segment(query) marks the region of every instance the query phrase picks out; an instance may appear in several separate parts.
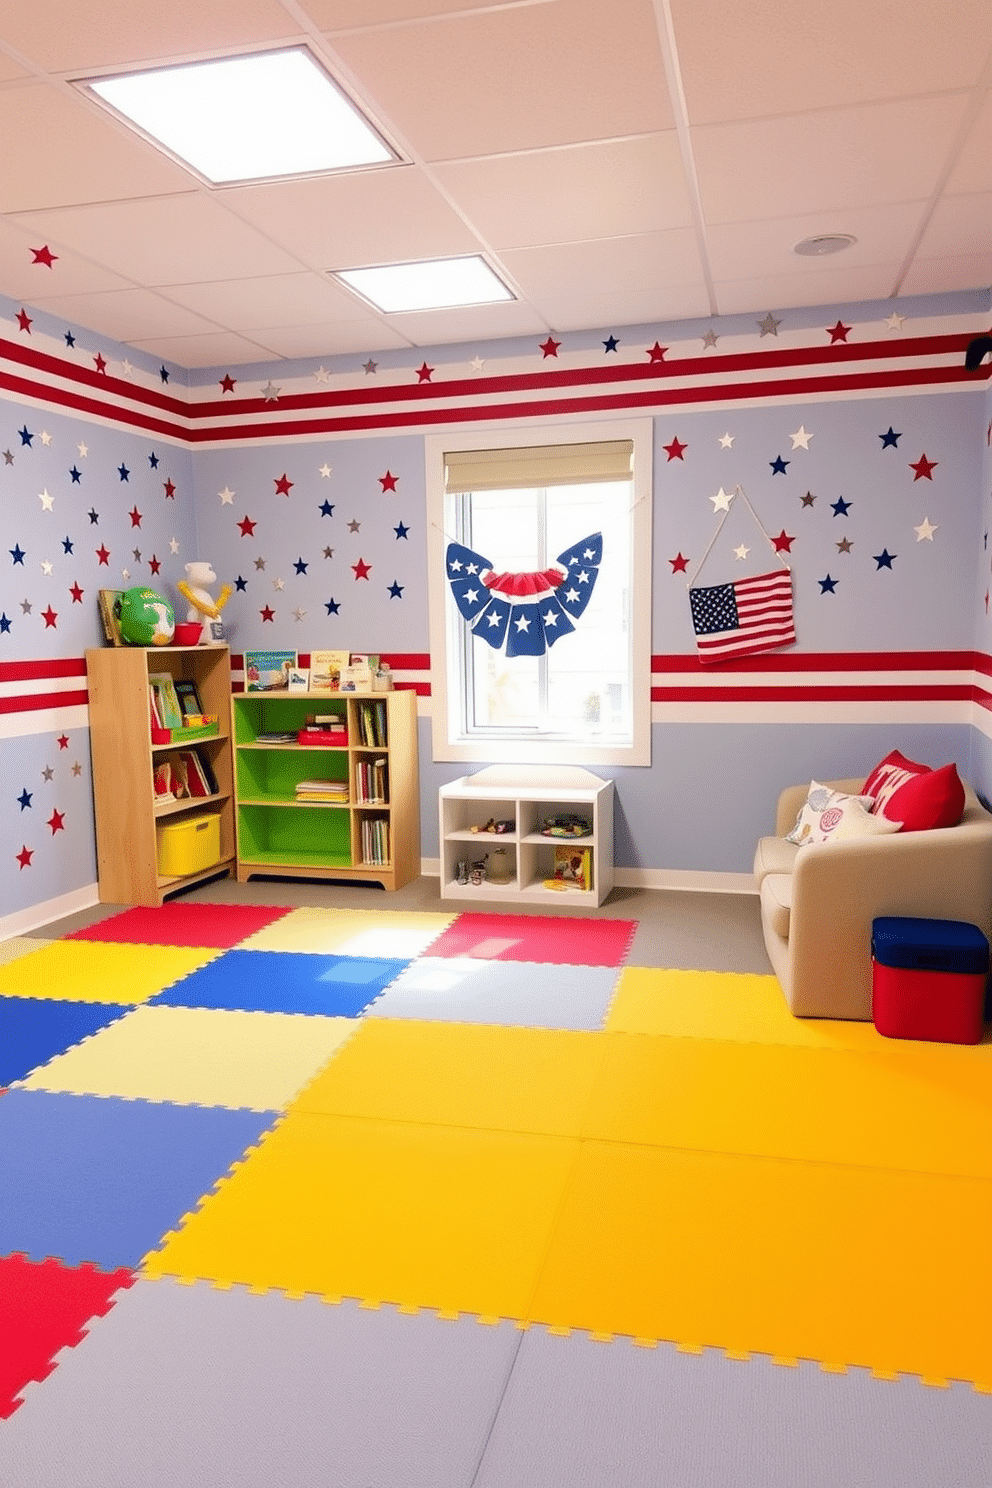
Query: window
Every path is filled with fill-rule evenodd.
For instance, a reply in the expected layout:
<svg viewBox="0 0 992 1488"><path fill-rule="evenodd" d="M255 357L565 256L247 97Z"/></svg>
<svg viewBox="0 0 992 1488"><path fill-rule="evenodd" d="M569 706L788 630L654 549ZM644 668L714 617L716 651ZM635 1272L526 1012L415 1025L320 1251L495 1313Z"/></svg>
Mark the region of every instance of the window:
<svg viewBox="0 0 992 1488"><path fill-rule="evenodd" d="M431 636L434 757L440 759L626 764L650 764L650 642L651 422L641 419L622 425L570 426L427 438L428 496L432 517Z"/></svg>

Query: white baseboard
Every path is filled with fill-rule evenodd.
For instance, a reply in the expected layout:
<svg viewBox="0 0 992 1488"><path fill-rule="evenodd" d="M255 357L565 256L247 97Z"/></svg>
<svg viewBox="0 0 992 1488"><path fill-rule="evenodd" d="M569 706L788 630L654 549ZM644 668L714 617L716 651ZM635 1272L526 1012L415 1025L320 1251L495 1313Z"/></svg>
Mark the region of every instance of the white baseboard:
<svg viewBox="0 0 992 1488"><path fill-rule="evenodd" d="M71 914L91 907L99 902L98 884L94 883L75 891L35 905L23 911L0 918L0 941L26 934Z"/></svg>
<svg viewBox="0 0 992 1488"><path fill-rule="evenodd" d="M647 889L739 894L743 893L756 894L757 890L752 873L741 873L656 869L628 869L620 868L615 870L614 878L616 886ZM424 857L421 861L421 873L426 876L438 876L440 872L440 859Z"/></svg>

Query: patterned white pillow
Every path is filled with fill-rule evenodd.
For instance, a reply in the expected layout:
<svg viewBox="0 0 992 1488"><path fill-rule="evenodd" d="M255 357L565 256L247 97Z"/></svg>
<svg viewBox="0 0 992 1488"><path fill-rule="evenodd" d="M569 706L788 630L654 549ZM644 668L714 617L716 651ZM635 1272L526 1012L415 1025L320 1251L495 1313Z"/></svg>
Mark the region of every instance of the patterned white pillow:
<svg viewBox="0 0 992 1488"><path fill-rule="evenodd" d="M800 811L793 827L784 839L801 847L855 838L890 834L898 825L881 816L872 815L873 799L867 796L854 796L833 790L812 780L806 802Z"/></svg>

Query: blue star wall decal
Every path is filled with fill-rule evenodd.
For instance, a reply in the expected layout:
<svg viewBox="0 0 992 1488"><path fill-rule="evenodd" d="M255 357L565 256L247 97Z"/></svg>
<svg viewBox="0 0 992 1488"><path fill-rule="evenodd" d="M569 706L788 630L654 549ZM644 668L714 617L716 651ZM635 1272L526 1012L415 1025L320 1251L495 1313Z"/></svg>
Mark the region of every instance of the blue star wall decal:
<svg viewBox="0 0 992 1488"><path fill-rule="evenodd" d="M821 593L834 593L838 581L832 578L829 574L826 577L818 581L821 589Z"/></svg>
<svg viewBox="0 0 992 1488"><path fill-rule="evenodd" d="M338 614L340 610L340 604L332 598L326 602L325 607L327 614Z"/></svg>
<svg viewBox="0 0 992 1488"><path fill-rule="evenodd" d="M159 458L153 450L148 457L150 468L154 469L158 468L159 462Z"/></svg>
<svg viewBox="0 0 992 1488"><path fill-rule="evenodd" d="M20 796L16 798L20 805L22 811L27 808L31 807L33 797L33 793L29 792L25 786Z"/></svg>
<svg viewBox="0 0 992 1488"><path fill-rule="evenodd" d="M308 568L308 563L302 559L302 557L295 561L294 566L295 570L298 575L305 575Z"/></svg>
<svg viewBox="0 0 992 1488"><path fill-rule="evenodd" d="M396 535L396 539L407 539L409 528L401 522L393 529Z"/></svg>
<svg viewBox="0 0 992 1488"><path fill-rule="evenodd" d="M320 505L319 510L322 516L332 516L335 506L326 500Z"/></svg>
<svg viewBox="0 0 992 1488"><path fill-rule="evenodd" d="M618 340L619 339L612 335L603 341L604 348L606 353L616 352L619 344Z"/></svg>
<svg viewBox="0 0 992 1488"><path fill-rule="evenodd" d="M18 432L21 439L22 445L30 446L34 437L33 433L29 432L25 426Z"/></svg>
<svg viewBox="0 0 992 1488"><path fill-rule="evenodd" d="M64 334L64 338L67 348L71 348L75 347L75 339L74 334L68 330Z"/></svg>
<svg viewBox="0 0 992 1488"><path fill-rule="evenodd" d="M402 596L403 588L396 580L387 588L391 598L399 598Z"/></svg>
<svg viewBox="0 0 992 1488"><path fill-rule="evenodd" d="M844 498L838 498L838 500L831 504L835 516L839 515L846 516L850 509L852 503L845 501Z"/></svg>
<svg viewBox="0 0 992 1488"><path fill-rule="evenodd" d="M74 546L70 538L67 535L63 540L63 549L65 554L72 554Z"/></svg>
<svg viewBox="0 0 992 1488"><path fill-rule="evenodd" d="M25 555L25 551L20 549L19 544L15 544L15 548L10 551L13 561L15 565L19 564L23 565Z"/></svg>
<svg viewBox="0 0 992 1488"><path fill-rule="evenodd" d="M0 635L9 632L11 627L11 622L5 613L0 614Z"/></svg>
<svg viewBox="0 0 992 1488"><path fill-rule="evenodd" d="M876 555L872 555L877 566L877 571L884 567L891 570L893 561L898 555L889 554L887 550L883 548L882 554Z"/></svg>
<svg viewBox="0 0 992 1488"><path fill-rule="evenodd" d="M81 479L81 472L74 465L69 473L71 478L72 483L79 483Z"/></svg>
<svg viewBox="0 0 992 1488"><path fill-rule="evenodd" d="M786 473L786 468L790 461L786 461L779 454L776 459L770 462L772 473Z"/></svg>
<svg viewBox="0 0 992 1488"><path fill-rule="evenodd" d="M902 437L901 433L896 433L890 424L888 431L878 436L882 443L882 448L891 447L895 448L898 444L898 440Z"/></svg>
<svg viewBox="0 0 992 1488"><path fill-rule="evenodd" d="M122 482L126 482L129 481L130 470L122 463L118 468L119 477Z"/></svg>
<svg viewBox="0 0 992 1488"><path fill-rule="evenodd" d="M97 524L99 520L99 515L92 507L88 514L89 520L91 525Z"/></svg>
<svg viewBox="0 0 992 1488"><path fill-rule="evenodd" d="M160 377L163 383L169 383L169 374L168 370L163 364L159 370Z"/></svg>
<svg viewBox="0 0 992 1488"><path fill-rule="evenodd" d="M245 592L247 589L247 581L243 576L238 576L235 581L235 589L240 592Z"/></svg>

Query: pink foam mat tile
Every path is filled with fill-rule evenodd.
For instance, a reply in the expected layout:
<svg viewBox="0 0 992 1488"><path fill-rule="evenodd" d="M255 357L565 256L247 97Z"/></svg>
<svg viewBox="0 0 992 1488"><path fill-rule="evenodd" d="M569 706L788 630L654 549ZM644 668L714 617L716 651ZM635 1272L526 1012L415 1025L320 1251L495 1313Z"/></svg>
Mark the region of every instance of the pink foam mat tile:
<svg viewBox="0 0 992 1488"><path fill-rule="evenodd" d="M585 919L559 916L496 915L464 912L430 946L431 957L470 957L478 959L581 966L620 966L629 952L636 926L636 921L603 918Z"/></svg>
<svg viewBox="0 0 992 1488"><path fill-rule="evenodd" d="M134 907L70 934L64 938L106 942L229 949L291 912L288 907L218 904L195 902L170 901L159 907Z"/></svg>

